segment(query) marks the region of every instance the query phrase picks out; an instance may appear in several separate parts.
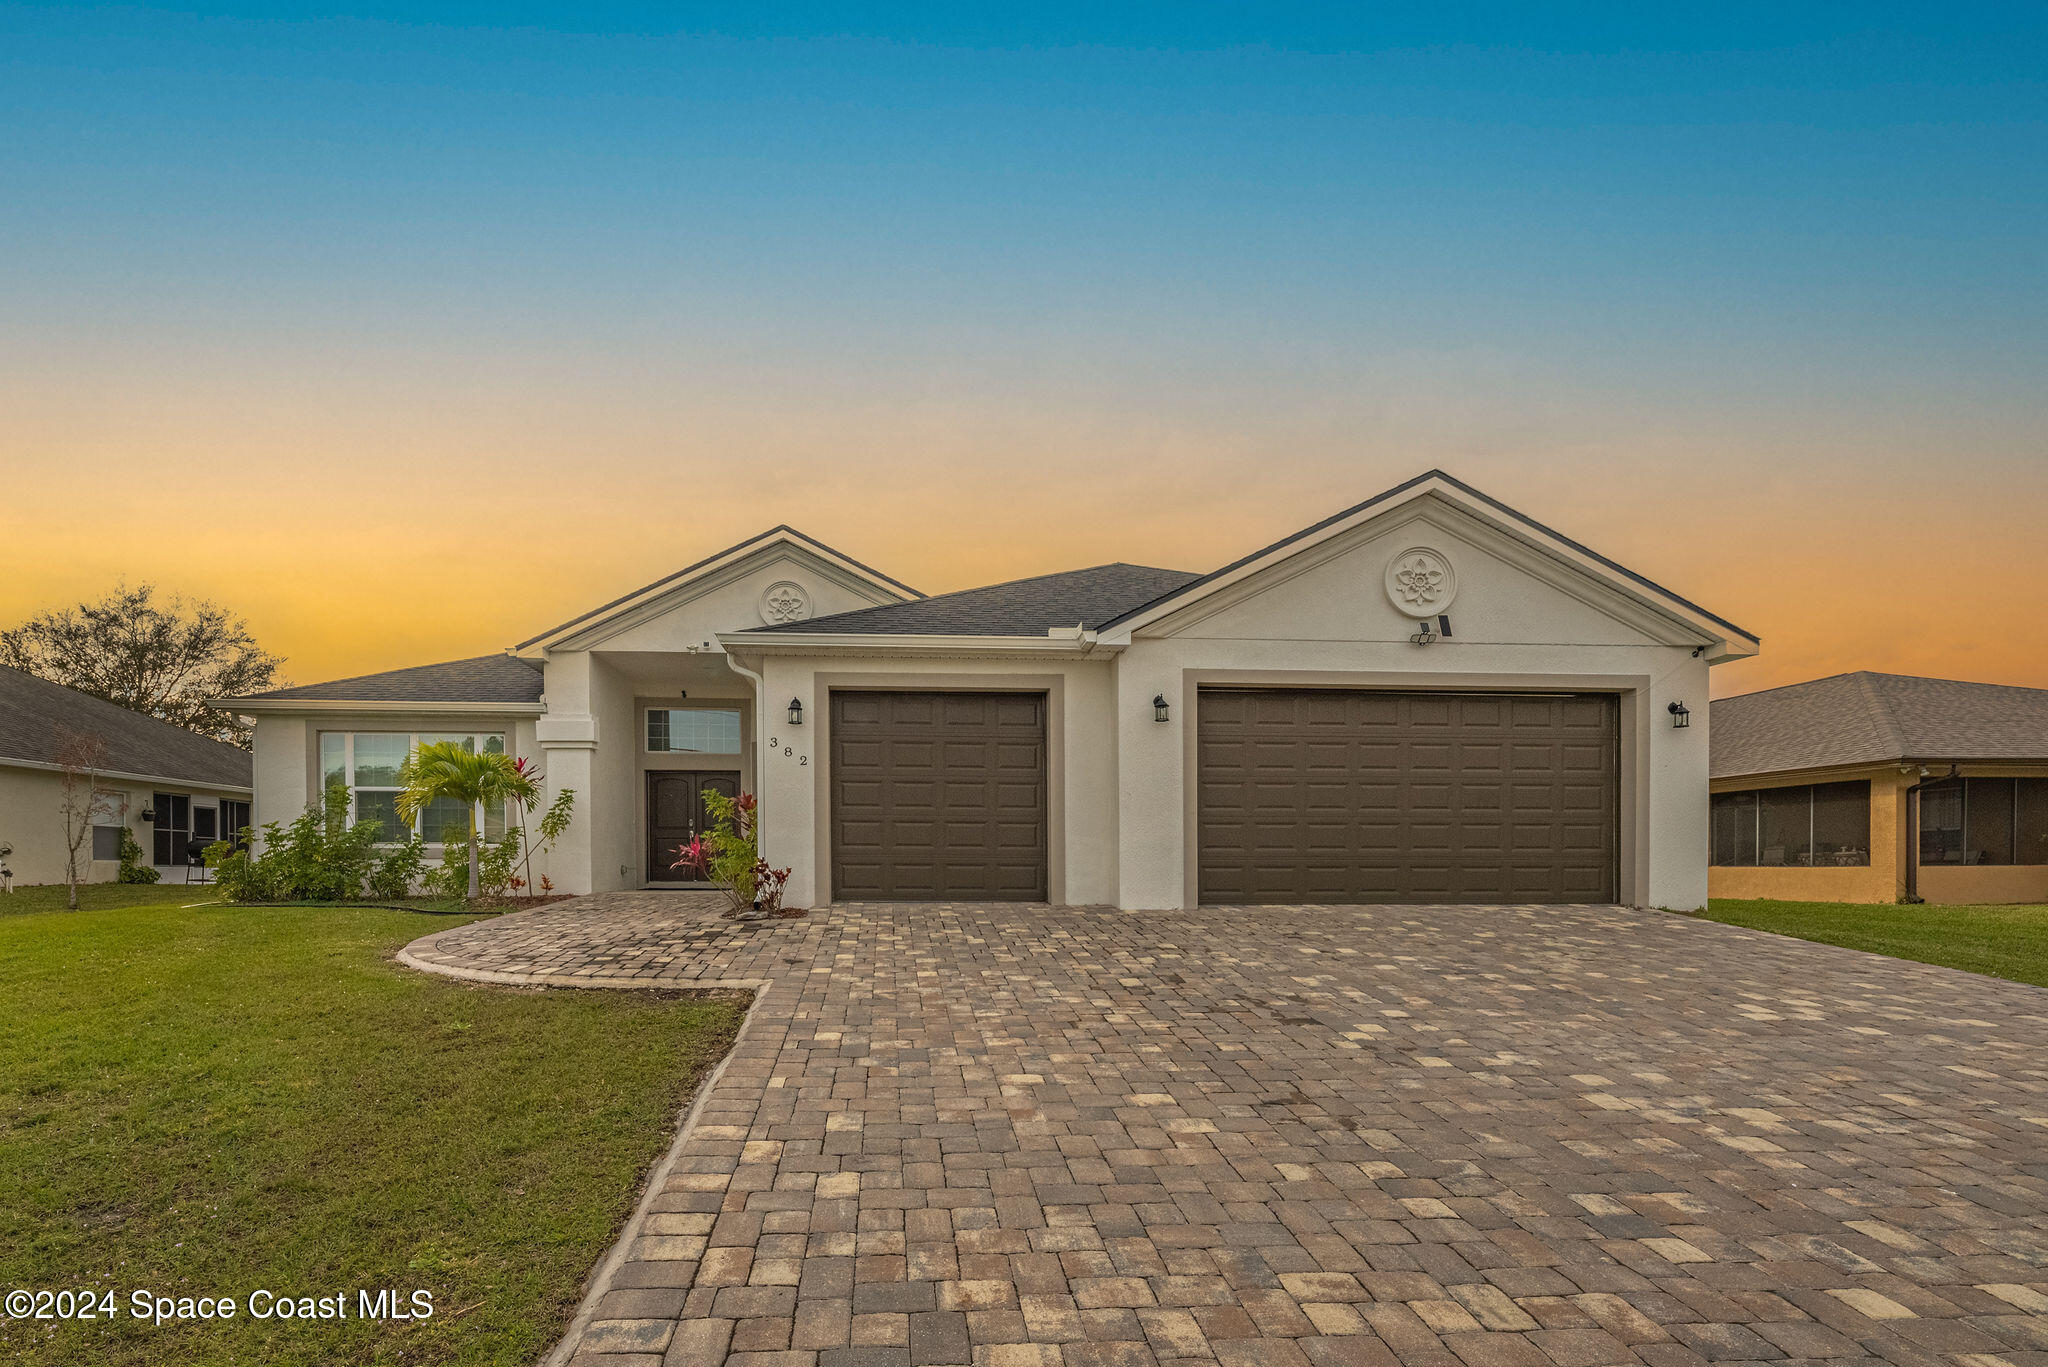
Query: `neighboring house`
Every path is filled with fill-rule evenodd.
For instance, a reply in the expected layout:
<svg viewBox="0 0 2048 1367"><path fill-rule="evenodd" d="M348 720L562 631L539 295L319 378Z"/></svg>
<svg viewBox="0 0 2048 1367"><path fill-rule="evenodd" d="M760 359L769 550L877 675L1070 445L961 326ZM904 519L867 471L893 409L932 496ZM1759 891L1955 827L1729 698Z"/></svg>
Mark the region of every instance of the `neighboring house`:
<svg viewBox="0 0 2048 1367"><path fill-rule="evenodd" d="M1858 671L1717 701L1711 705L1712 806L1711 887L1715 897L1887 903L1915 896L1934 903L2048 902L2048 690Z"/></svg>
<svg viewBox="0 0 2048 1367"><path fill-rule="evenodd" d="M1674 705L1704 709L1711 663L1757 652L1752 635L1448 476L1432 471L1207 574L1116 563L929 597L786 526L769 531L494 655L227 700L255 720L257 818L290 819L329 781L350 786L358 813L387 814L398 765L418 741L451 734L541 760L548 790L576 789L578 817L545 869L568 892L673 885L675 852L702 823L705 791L759 793L765 857L791 869L790 904L887 899L1033 900L1157 910L1223 902L1624 902L1697 908L1706 899L1707 743L1704 726L1680 729Z"/></svg>
<svg viewBox="0 0 2048 1367"><path fill-rule="evenodd" d="M0 666L0 843L15 849L7 863L21 885L65 882L68 853L61 810L63 754L69 734L97 736L106 746L106 765L96 784L104 814L94 826L81 868L89 881L110 881L118 873L121 831L125 826L164 878L188 877L187 850L240 830L250 819L252 758L249 753L52 682Z"/></svg>

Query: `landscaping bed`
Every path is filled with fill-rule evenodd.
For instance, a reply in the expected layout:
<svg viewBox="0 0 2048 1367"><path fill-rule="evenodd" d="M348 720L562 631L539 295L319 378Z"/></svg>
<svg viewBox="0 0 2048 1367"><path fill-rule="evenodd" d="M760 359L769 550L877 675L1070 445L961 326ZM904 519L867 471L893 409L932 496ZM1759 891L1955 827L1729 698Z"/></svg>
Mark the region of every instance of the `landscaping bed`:
<svg viewBox="0 0 2048 1367"><path fill-rule="evenodd" d="M78 912L63 911L63 889L26 889L0 901L0 998L8 1001L11 1051L0 1092L0 1287L115 1293L119 1315L86 1322L0 1319L0 1358L53 1363L497 1363L535 1360L565 1327L587 1275L631 1209L641 1174L666 1150L681 1105L734 1039L745 997L487 987L415 973L391 962L405 942L448 924L446 916L374 906L199 907L209 888L93 886ZM245 1304L252 1292L354 1299L359 1289L430 1293L433 1317L406 1321L252 1319ZM235 1319L150 1325L127 1314L134 1290L166 1297L233 1296L246 1307Z"/></svg>

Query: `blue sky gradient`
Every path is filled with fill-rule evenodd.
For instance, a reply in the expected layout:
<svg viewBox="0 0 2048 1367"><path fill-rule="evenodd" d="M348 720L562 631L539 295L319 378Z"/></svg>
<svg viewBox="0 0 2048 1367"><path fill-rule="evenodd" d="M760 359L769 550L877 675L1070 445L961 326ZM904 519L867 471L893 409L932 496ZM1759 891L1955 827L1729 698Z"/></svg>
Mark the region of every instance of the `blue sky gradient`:
<svg viewBox="0 0 2048 1367"><path fill-rule="evenodd" d="M1431 465L1443 465L1744 622L1776 612L1733 547L1796 534L1800 575L1871 548L1873 526L1976 526L1987 576L2005 554L2032 568L2000 603L2016 613L2048 608L2019 514L2048 508L2048 11L2030 6L1400 7L1052 6L1026 14L962 7L285 6L0 7L0 397L19 418L0 438L0 470L70 500L90 468L142 482L218 451L256 486L324 501L426 478L432 496L536 523L536 483L568 462L603 476L570 498L645 553L539 564L494 629L565 614L761 524L789 520L934 588L1118 557L1206 567ZM1877 596L1826 604L1837 645L1742 667L1753 682L1917 661ZM414 662L452 629L445 613L375 639L404 659L355 659L339 642L362 621L257 597L253 609L313 668ZM65 542L0 605L4 616L121 568ZM672 538L632 502L651 469L662 486L697 491ZM333 542L407 560L418 525L398 515ZM1991 653L1978 670L2048 686L2048 659ZM1021 508L1017 523L955 533L991 501ZM182 568L219 558L202 533L165 551ZM474 597L505 581L447 569L449 592ZM320 539L310 520L257 559Z"/></svg>

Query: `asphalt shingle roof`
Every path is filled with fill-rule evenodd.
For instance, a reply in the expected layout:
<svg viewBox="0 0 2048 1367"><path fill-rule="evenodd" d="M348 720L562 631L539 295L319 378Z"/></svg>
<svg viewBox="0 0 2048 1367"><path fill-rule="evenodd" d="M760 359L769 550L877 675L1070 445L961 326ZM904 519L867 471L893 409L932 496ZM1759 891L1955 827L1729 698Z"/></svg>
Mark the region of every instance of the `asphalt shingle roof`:
<svg viewBox="0 0 2048 1367"><path fill-rule="evenodd" d="M1710 706L1710 771L1717 778L1896 760L2048 760L2048 690L1869 672L1850 673L1716 701Z"/></svg>
<svg viewBox="0 0 2048 1367"><path fill-rule="evenodd" d="M541 701L543 673L538 665L502 653L390 671L249 695L252 700L505 703L532 704Z"/></svg>
<svg viewBox="0 0 2048 1367"><path fill-rule="evenodd" d="M994 636L1043 636L1051 629L1082 625L1091 628L1201 577L1194 573L1118 562L835 614L761 629L749 634L810 633Z"/></svg>
<svg viewBox="0 0 2048 1367"><path fill-rule="evenodd" d="M108 771L208 785L248 788L252 785L252 758L250 753L67 687L5 667L0 667L0 764L10 760L39 764L60 764L68 733L98 735L108 747Z"/></svg>

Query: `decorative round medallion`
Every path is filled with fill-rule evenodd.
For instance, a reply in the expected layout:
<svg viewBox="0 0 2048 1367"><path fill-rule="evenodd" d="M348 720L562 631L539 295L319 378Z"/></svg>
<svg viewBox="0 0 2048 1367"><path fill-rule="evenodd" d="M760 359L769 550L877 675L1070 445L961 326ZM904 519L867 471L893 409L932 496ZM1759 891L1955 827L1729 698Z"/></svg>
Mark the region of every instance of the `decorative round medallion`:
<svg viewBox="0 0 2048 1367"><path fill-rule="evenodd" d="M1398 554L1388 564L1385 575L1385 587L1390 600L1399 611L1413 618L1433 617L1445 612L1456 595L1457 583L1455 571L1444 553L1426 547L1413 547Z"/></svg>
<svg viewBox="0 0 2048 1367"><path fill-rule="evenodd" d="M791 581L779 581L767 587L762 593L759 604L759 614L765 624L774 625L803 621L811 617L812 607L807 591L800 585Z"/></svg>

